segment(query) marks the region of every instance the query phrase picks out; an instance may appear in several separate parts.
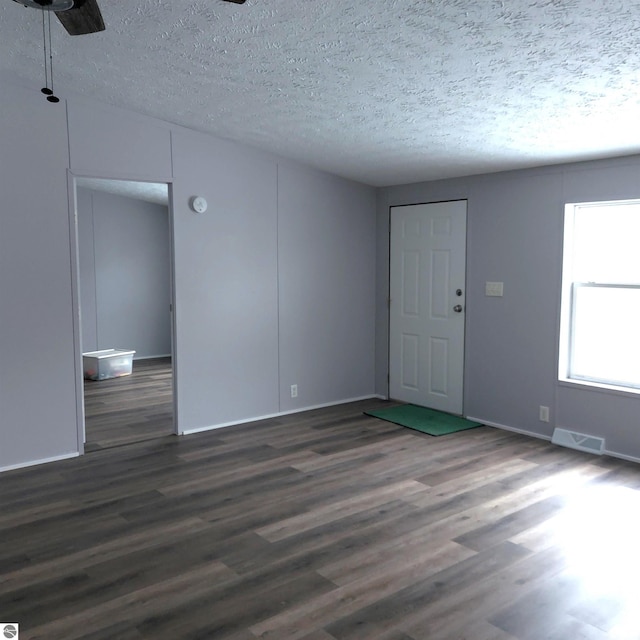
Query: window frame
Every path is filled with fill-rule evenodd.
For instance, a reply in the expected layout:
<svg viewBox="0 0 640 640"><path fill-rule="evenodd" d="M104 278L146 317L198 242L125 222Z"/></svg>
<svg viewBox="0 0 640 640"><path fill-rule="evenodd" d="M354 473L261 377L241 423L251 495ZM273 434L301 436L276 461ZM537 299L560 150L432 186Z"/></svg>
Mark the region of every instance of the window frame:
<svg viewBox="0 0 640 640"><path fill-rule="evenodd" d="M580 209L595 207L601 208L613 206L635 205L640 207L640 199L628 199L587 202L574 202L565 204L564 213L564 231L562 247L562 278L560 302L560 323L558 365L558 381L573 386L581 386L633 395L640 395L640 382L637 387L624 384L618 384L614 381L578 376L572 373L574 337L576 297L579 287L640 289L640 284L601 282L584 282L578 279L574 280L574 268L575 218Z"/></svg>

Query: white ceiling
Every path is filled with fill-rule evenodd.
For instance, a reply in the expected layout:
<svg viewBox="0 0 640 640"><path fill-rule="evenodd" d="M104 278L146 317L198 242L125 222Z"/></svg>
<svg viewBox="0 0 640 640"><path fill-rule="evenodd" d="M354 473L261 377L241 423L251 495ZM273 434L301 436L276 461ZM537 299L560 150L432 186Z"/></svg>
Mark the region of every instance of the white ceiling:
<svg viewBox="0 0 640 640"><path fill-rule="evenodd" d="M380 186L544 164L640 152L640 0L248 0L243 6L216 0L100 0L107 31L89 36L69 37L56 21L53 31L56 92L64 98L64 89L277 153L362 182ZM41 12L0 0L0 68L41 85L43 76Z"/></svg>

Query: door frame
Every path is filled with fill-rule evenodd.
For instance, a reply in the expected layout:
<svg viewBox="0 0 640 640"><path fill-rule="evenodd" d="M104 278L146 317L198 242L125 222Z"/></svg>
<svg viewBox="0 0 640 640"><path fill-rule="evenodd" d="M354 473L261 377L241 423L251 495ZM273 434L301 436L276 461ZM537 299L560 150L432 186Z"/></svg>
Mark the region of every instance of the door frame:
<svg viewBox="0 0 640 640"><path fill-rule="evenodd" d="M465 380L467 349L466 350L468 326L467 322L468 314L468 303L469 299L467 286L468 278L468 224L469 198L449 198L448 199L432 200L394 204L390 204L388 208L388 217L387 221L388 227L387 250L388 257L387 266L387 372L386 398L391 400L390 393L391 349L391 270L391 232L392 228L391 221L392 209L411 206L416 206L466 201L465 237L464 241L465 263L464 286L465 290L464 321L463 333L464 337L461 386L462 390L462 416L467 416L464 409L465 403Z"/></svg>
<svg viewBox="0 0 640 640"><path fill-rule="evenodd" d="M172 373L172 393L173 433L179 436L177 396L177 378L178 374L176 340L176 312L174 230L173 181L170 177L154 179L147 176L103 176L74 173L67 169L67 179L69 206L70 263L72 287L72 316L74 355L76 410L77 444L79 455L84 455L85 449L84 374L82 352L82 331L80 301L79 256L79 244L76 178L96 178L105 180L147 182L167 185L168 189L169 260L170 312L170 326Z"/></svg>

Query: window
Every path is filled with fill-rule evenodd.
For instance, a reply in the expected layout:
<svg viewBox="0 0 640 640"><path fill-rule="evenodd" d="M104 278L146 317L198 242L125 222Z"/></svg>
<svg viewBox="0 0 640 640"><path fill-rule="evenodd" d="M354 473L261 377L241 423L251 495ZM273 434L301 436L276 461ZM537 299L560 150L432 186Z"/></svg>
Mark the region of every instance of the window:
<svg viewBox="0 0 640 640"><path fill-rule="evenodd" d="M565 208L565 222L559 376L563 380L640 393L640 200L594 203L568 203Z"/></svg>

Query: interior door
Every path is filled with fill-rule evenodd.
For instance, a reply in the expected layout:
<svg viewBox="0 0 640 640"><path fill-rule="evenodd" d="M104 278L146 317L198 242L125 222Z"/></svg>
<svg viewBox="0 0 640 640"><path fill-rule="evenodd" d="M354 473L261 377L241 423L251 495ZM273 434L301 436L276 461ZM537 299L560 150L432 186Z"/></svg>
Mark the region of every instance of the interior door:
<svg viewBox="0 0 640 640"><path fill-rule="evenodd" d="M391 207L390 216L390 340L389 395L393 399L461 415L463 411L463 387L465 300L466 222L467 204L465 200L416 205Z"/></svg>

